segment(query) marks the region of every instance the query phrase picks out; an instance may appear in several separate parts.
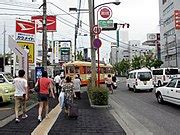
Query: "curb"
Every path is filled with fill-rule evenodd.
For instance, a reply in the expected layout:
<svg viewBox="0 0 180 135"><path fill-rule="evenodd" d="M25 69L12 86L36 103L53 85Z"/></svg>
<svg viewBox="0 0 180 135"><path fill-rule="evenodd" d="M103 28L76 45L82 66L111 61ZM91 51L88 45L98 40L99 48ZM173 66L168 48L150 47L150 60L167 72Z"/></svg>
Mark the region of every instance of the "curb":
<svg viewBox="0 0 180 135"><path fill-rule="evenodd" d="M10 122L14 119L15 119L15 114L14 114L12 115L11 115L8 117L0 121L0 127L2 127L9 123ZM34 107L38 104L38 102L34 104L29 106L28 108L27 106L27 111L28 111ZM19 115L22 115L22 112L20 112Z"/></svg>

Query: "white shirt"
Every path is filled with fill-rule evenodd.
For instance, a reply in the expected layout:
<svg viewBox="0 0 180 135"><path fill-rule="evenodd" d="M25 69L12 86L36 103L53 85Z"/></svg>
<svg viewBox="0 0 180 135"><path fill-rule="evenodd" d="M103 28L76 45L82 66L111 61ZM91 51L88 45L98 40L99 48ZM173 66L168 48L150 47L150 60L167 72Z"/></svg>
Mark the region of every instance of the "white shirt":
<svg viewBox="0 0 180 135"><path fill-rule="evenodd" d="M24 78L15 78L13 81L13 83L15 87L15 91L14 96L23 96L23 94L26 94L26 87L28 87L27 80Z"/></svg>
<svg viewBox="0 0 180 135"><path fill-rule="evenodd" d="M56 82L54 83L59 83L61 79L59 75L55 76L54 81Z"/></svg>
<svg viewBox="0 0 180 135"><path fill-rule="evenodd" d="M74 92L76 92L80 91L80 88L81 82L79 78L75 78L73 81L74 87Z"/></svg>

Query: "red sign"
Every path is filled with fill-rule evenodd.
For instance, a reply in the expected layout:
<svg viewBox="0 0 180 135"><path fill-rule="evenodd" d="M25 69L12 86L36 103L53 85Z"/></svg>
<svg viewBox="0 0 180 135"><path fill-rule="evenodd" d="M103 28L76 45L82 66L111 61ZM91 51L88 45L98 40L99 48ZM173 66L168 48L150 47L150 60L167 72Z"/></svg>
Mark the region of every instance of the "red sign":
<svg viewBox="0 0 180 135"><path fill-rule="evenodd" d="M48 32L52 32L56 31L56 16L47 16L47 30ZM31 20L34 21L36 20L37 24L37 31L42 31L43 27L42 23L43 19L43 16L33 16L32 15Z"/></svg>
<svg viewBox="0 0 180 135"><path fill-rule="evenodd" d="M36 23L27 21L21 20L16 20L16 32L30 34L35 34L35 24Z"/></svg>
<svg viewBox="0 0 180 135"><path fill-rule="evenodd" d="M175 21L175 27L176 29L180 29L180 10L176 10L174 11Z"/></svg>
<svg viewBox="0 0 180 135"><path fill-rule="evenodd" d="M101 17L104 18L108 19L111 18L112 14L112 11L109 7L105 6L101 8L100 13Z"/></svg>
<svg viewBox="0 0 180 135"><path fill-rule="evenodd" d="M92 29L93 33L96 34L100 34L101 33L101 29L102 28L98 27L98 25L94 25Z"/></svg>

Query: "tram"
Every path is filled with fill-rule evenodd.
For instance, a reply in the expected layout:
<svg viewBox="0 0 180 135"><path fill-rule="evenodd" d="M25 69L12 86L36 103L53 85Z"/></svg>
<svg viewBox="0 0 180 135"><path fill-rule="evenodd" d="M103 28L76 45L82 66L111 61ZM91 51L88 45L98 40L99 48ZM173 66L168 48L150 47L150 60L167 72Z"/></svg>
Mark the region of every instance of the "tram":
<svg viewBox="0 0 180 135"><path fill-rule="evenodd" d="M91 76L91 62L81 61L71 61L73 62L64 63L63 66L66 77L67 75L71 77L72 77L72 80L76 74L79 74L81 79L81 85L84 86L88 84L88 81ZM100 64L100 83L105 83L105 76L106 78L108 74L109 74L113 75L114 73L113 66L109 64ZM98 71L96 67L96 79L98 76ZM97 63L96 66L97 67L98 67Z"/></svg>

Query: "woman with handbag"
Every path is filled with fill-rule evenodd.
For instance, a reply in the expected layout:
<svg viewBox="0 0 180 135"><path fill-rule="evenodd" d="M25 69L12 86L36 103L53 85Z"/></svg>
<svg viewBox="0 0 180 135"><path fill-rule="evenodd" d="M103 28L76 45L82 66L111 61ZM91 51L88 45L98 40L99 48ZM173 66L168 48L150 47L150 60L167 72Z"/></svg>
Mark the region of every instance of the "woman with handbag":
<svg viewBox="0 0 180 135"><path fill-rule="evenodd" d="M45 109L45 116L47 117L48 112L49 108L48 104L49 94L49 88L51 93L51 94L54 99L55 97L53 91L52 83L48 77L47 72L48 71L43 71L42 76L39 80L38 79L35 86L36 88L39 84L38 100L39 101L38 116L38 121L41 122L42 120L42 112L44 107Z"/></svg>

